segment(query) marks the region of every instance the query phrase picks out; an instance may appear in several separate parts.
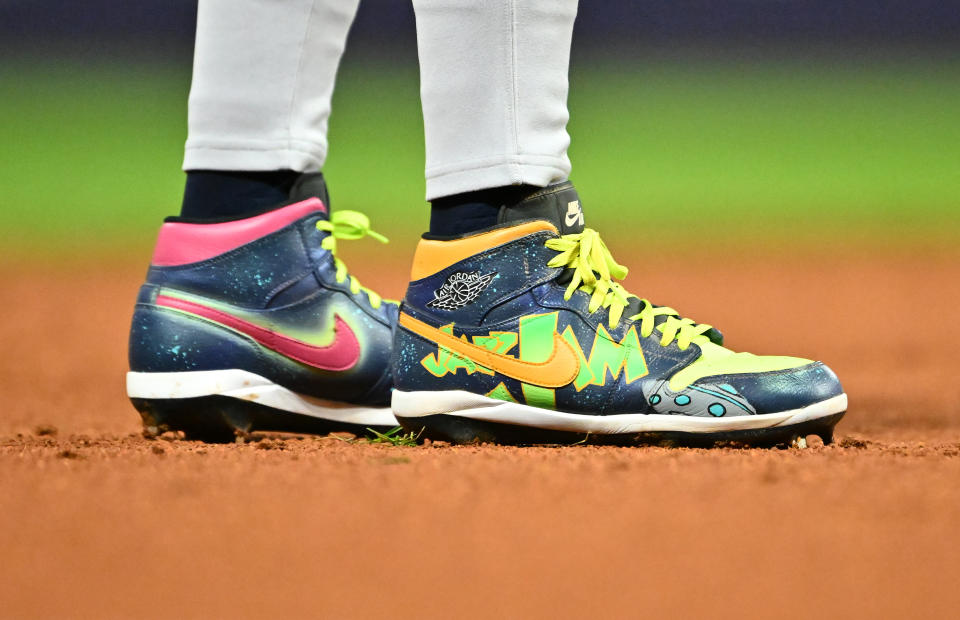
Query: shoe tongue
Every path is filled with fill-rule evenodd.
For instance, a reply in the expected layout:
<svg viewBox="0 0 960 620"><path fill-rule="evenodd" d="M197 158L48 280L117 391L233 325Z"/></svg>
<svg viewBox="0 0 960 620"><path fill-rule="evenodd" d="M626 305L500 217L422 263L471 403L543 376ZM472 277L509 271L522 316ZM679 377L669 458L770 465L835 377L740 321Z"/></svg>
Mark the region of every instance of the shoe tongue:
<svg viewBox="0 0 960 620"><path fill-rule="evenodd" d="M328 190L322 173L319 172L315 173L304 173L300 175L292 187L289 194L291 201L298 202L312 198L319 198L323 204L326 210L323 215L323 219L329 219L330 213L330 199Z"/></svg>
<svg viewBox="0 0 960 620"><path fill-rule="evenodd" d="M502 206L498 218L498 223L536 219L549 221L556 226L561 235L579 233L584 230L584 218L582 208L578 194L572 183L566 181L539 189L514 205Z"/></svg>

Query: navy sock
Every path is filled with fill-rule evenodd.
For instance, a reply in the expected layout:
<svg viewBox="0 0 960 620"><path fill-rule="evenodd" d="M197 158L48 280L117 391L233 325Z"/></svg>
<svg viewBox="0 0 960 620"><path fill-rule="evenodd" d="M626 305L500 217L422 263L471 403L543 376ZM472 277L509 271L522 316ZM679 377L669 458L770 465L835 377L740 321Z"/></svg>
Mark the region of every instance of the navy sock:
<svg viewBox="0 0 960 620"><path fill-rule="evenodd" d="M289 201L291 189L301 175L297 172L289 170L265 171L217 171L197 170L188 171L180 217L193 220L219 220L237 218L263 211Z"/></svg>
<svg viewBox="0 0 960 620"><path fill-rule="evenodd" d="M505 205L512 206L539 188L528 185L512 185L470 192L436 199L431 202L430 234L437 236L457 236L491 227L496 225L500 208Z"/></svg>

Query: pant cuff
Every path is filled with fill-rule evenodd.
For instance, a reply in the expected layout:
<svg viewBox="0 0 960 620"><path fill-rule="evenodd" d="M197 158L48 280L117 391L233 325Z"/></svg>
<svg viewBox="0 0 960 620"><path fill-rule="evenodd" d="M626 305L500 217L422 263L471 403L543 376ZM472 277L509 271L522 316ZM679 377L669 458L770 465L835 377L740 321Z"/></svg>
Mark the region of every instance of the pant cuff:
<svg viewBox="0 0 960 620"><path fill-rule="evenodd" d="M325 148L307 145L292 145L288 142L274 143L261 143L245 146L241 144L219 145L198 145L187 142L183 164L183 170L242 170L251 171L292 170L298 172L313 172L321 170L325 160Z"/></svg>
<svg viewBox="0 0 960 620"><path fill-rule="evenodd" d="M485 161L477 161L466 164L431 168L426 170L426 201L461 193L510 185L526 184L542 187L566 180L570 172L570 163L567 157L526 155Z"/></svg>

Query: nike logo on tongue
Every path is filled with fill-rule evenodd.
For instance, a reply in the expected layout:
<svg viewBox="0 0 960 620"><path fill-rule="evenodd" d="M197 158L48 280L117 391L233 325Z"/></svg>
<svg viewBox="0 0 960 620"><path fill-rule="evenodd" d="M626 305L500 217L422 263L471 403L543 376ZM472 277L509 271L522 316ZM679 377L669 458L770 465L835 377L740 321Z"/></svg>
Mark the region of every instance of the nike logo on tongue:
<svg viewBox="0 0 960 620"><path fill-rule="evenodd" d="M565 226L584 225L584 218L581 206L578 200L568 202L567 206L567 210L565 218Z"/></svg>

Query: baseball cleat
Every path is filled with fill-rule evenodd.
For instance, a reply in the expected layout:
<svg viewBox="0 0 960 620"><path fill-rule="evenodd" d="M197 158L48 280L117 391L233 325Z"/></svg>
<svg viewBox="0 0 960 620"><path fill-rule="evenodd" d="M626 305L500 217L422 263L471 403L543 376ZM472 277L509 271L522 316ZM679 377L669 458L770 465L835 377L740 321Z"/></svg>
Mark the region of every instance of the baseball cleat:
<svg viewBox="0 0 960 620"><path fill-rule="evenodd" d="M625 444L656 443L695 445L734 442L756 445L788 444L795 438L815 434L830 442L833 428L847 410L847 398L835 374L824 363L798 358L737 353L723 347L720 331L628 293L616 280L626 276L626 268L616 263L596 230L584 227L582 207L573 185L566 182L540 190L515 207L502 207L497 227L467 236L448 238L423 237L416 252L411 280L401 307L393 353L393 410L401 426L431 438L456 442L569 443L584 441Z"/></svg>
<svg viewBox="0 0 960 620"><path fill-rule="evenodd" d="M167 429L184 431L188 437L214 441L232 439L235 434L258 430L319 433L342 429L361 434L367 427L387 429L397 426L389 406L392 381L389 363L393 327L397 318L398 306L359 284L336 255L336 239L357 239L367 235L387 241L369 228L368 218L357 212L338 211L330 215L321 199L311 198L251 217L218 223L193 223L170 217L162 227L146 281L139 291L130 334L127 390L149 433Z"/></svg>

